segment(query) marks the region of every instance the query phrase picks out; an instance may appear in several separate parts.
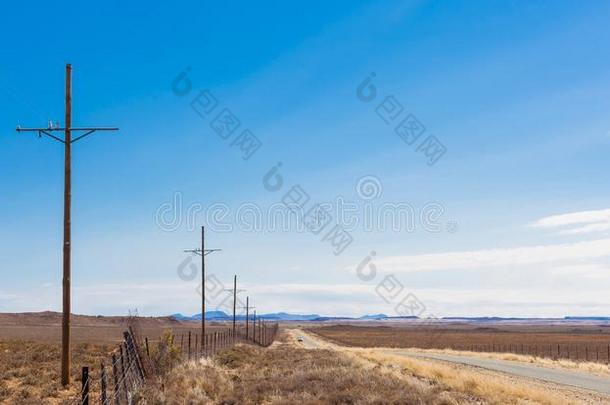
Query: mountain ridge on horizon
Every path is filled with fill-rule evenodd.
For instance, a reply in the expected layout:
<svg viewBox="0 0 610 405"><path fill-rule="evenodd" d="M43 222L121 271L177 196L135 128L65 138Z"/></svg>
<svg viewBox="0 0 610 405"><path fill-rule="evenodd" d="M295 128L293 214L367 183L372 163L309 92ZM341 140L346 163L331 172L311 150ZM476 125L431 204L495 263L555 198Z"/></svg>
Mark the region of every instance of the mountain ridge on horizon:
<svg viewBox="0 0 610 405"><path fill-rule="evenodd" d="M256 317L260 319L282 321L321 321L344 320L357 320L368 321L380 320L431 319L429 318L421 318L417 316L389 316L383 313L377 314L368 314L360 316L324 316L317 314L297 314L285 312L277 312L275 313L256 314ZM512 317L490 316L451 316L438 318L439 320L452 321L472 321L483 322L506 321L601 321L610 322L610 316L568 316L561 317ZM206 311L206 320L227 320L232 319L232 315L228 314L223 311ZM180 313L176 313L168 316L174 319L184 321L189 321L202 320L201 312L190 316L184 315ZM235 319L241 320L245 319L245 314L238 314Z"/></svg>

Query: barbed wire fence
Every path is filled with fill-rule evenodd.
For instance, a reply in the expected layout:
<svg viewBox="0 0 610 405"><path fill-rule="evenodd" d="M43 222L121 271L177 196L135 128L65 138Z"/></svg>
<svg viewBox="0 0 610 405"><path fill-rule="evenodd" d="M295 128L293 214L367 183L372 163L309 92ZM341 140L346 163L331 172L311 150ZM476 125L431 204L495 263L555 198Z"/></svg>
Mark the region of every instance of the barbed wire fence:
<svg viewBox="0 0 610 405"><path fill-rule="evenodd" d="M94 377L89 366L82 367L81 388L79 394L67 405L86 405L99 403L103 405L132 405L135 393L145 385L148 380L154 379L160 375L160 370L156 366L151 351L149 337L143 337L137 317L130 314L127 323L127 329L123 334L123 340L111 354L109 364L102 361L99 366L100 373ZM279 329L278 323L268 323L259 318L248 328L241 326L235 329L228 328L206 333L202 340L200 335L191 331L181 333L179 337L172 332L169 337L170 347L179 348L181 362L210 357L237 344L251 344L263 347L268 347L273 343L277 336Z"/></svg>

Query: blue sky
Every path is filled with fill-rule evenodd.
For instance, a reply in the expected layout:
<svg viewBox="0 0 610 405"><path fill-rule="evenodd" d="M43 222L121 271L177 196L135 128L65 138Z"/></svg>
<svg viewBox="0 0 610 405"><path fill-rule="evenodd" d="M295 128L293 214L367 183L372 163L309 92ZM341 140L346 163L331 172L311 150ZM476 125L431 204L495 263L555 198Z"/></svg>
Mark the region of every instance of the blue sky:
<svg viewBox="0 0 610 405"><path fill-rule="evenodd" d="M199 225L208 225L208 244L224 251L209 257L208 270L226 284L235 272L260 311L316 312L333 316L379 312L397 314L397 303L412 293L425 308L423 315L491 315L554 316L610 313L610 224L610 194L607 153L610 148L610 36L608 3L563 1L381 2L245 2L189 2L182 4L118 3L10 4L0 16L2 39L0 71L0 161L2 169L0 203L0 311L60 310L63 150L58 142L14 131L14 126L45 126L49 119L63 121L64 63L74 66L74 125L117 125L119 133L99 133L73 146L73 256L74 312L120 314L137 307L141 314L197 313L197 282L179 279L176 268L187 258L181 250L199 245ZM358 221L384 204L407 204L412 210L413 227L396 231L358 225L349 231L354 241L338 256L321 236L307 231L269 229L266 213L261 228L251 232L237 214L253 203L263 214L297 183L317 202L349 201L356 205ZM401 116L412 114L427 128L423 137L435 135L448 151L431 167L416 144L408 146L378 115L375 108L390 95L405 108ZM248 161L209 126L221 108L229 108L242 123L238 131L248 128L263 144ZM218 107L210 116L200 117L189 104L205 88L218 99ZM183 221L170 229L159 224L159 211L178 195ZM279 161L285 189L271 193L263 187L262 177ZM357 98L357 87L373 72L377 98L368 104ZM359 278L355 269L373 250L377 276L368 282ZM171 90L174 79L188 67L192 92L179 97ZM221 204L228 210L229 233L212 223L212 208ZM373 179L379 193L370 201L356 191L361 178ZM443 207L431 226L423 226L420 218L433 207Z"/></svg>

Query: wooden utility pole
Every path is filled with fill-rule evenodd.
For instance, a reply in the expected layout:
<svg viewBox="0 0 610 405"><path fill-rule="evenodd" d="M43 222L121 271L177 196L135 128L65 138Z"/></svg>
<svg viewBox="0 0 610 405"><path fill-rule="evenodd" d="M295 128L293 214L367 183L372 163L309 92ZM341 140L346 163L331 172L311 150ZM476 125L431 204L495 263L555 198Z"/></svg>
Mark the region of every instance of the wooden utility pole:
<svg viewBox="0 0 610 405"><path fill-rule="evenodd" d="M201 287L202 293L201 306L202 310L201 327L201 350L203 351L205 347L205 276L205 256L213 252L220 251L222 249L205 249L205 228L203 225L201 228L201 248L197 249L185 250L185 252L196 254L201 256L202 278Z"/></svg>
<svg viewBox="0 0 610 405"><path fill-rule="evenodd" d="M65 92L65 126L64 145L65 149L64 172L64 227L63 250L63 305L62 328L62 385L67 386L69 383L70 361L70 326L71 304L71 129L72 125L71 110L72 99L71 90L71 79L72 69L70 64L66 64Z"/></svg>
<svg viewBox="0 0 610 405"><path fill-rule="evenodd" d="M237 293L245 291L245 290L240 289L239 291L237 288L237 275L234 275L234 282L233 289L225 289L224 291L232 292L233 294L233 317L232 326L233 336L235 340L236 326L236 311Z"/></svg>
<svg viewBox="0 0 610 405"><path fill-rule="evenodd" d="M201 306L202 310L201 329L201 347L202 353L204 349L205 329L205 319L206 315L205 311L205 229L203 225L201 228L201 251L204 252L201 256L201 260L202 272L201 276L202 282L202 295Z"/></svg>
<svg viewBox="0 0 610 405"><path fill-rule="evenodd" d="M72 127L72 68L70 63L65 66L65 117L64 128L50 122L46 128L23 128L17 125L16 132L37 132L40 138L44 135L64 144L64 212L63 247L63 276L62 285L63 291L62 304L63 308L62 325L61 383L64 387L70 384L70 326L71 304L71 144L97 131L117 131L117 127ZM64 139L53 134L53 132L64 132ZM73 140L72 132L84 132Z"/></svg>
<svg viewBox="0 0 610 405"><path fill-rule="evenodd" d="M256 307L253 307L249 306L249 296L247 296L246 299L246 306L244 307L240 307L240 309L245 309L246 311L245 323L246 327L246 339L250 338L249 337L249 311L250 309L254 309Z"/></svg>
<svg viewBox="0 0 610 405"><path fill-rule="evenodd" d="M246 299L246 316L245 320L246 326L246 340L248 339L249 335L249 296L247 296Z"/></svg>
<svg viewBox="0 0 610 405"><path fill-rule="evenodd" d="M237 282L236 284L237 277L238 276L234 275L234 279L233 298L233 332L235 335L236 323L236 305L237 287Z"/></svg>

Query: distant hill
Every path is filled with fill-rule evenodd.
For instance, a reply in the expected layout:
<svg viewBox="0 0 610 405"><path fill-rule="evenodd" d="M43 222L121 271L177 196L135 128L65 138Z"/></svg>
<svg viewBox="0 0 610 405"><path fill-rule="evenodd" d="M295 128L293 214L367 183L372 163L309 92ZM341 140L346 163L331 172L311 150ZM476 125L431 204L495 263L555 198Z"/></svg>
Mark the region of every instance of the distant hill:
<svg viewBox="0 0 610 405"><path fill-rule="evenodd" d="M308 314L304 315L298 314L291 314L283 312L273 313L257 315L257 318L266 320L289 321L309 321L321 317L317 314ZM231 320L233 316L222 311L206 311L206 320ZM201 313L192 316L188 316L178 313L176 314L170 315L171 318L182 321L190 321L201 320ZM235 317L237 320L241 320L245 319L245 315L242 314ZM251 313L250 317L252 317Z"/></svg>
<svg viewBox="0 0 610 405"><path fill-rule="evenodd" d="M389 316L385 314L368 314L360 317L338 316L323 316L316 314L294 314L283 312L260 314L256 318L274 321L328 322L337 321L392 321L417 320L421 318L415 316ZM505 322L541 322L545 323L552 322L610 322L610 317L598 316L566 316L562 318L541 318L483 316L479 317L446 317L440 318L441 321L456 322L484 323ZM223 321L232 320L232 315L221 311L206 311L206 320L215 321ZM177 313L168 317L180 321L192 321L201 320L201 314L197 314L190 316ZM245 320L245 315L241 314L235 317L241 321Z"/></svg>
<svg viewBox="0 0 610 405"><path fill-rule="evenodd" d="M391 317L384 314L375 314L365 315L361 317L335 316L322 316L318 314L295 314L283 312L274 313L258 314L256 318L274 321L313 321L317 322L330 321L351 320L355 321L394 320L419 319L415 316L399 316ZM206 311L206 320L231 320L233 316L222 311ZM178 313L170 316L171 318L182 321L190 321L201 320L201 313L189 316ZM235 317L238 320L245 320L245 314L241 314Z"/></svg>
<svg viewBox="0 0 610 405"><path fill-rule="evenodd" d="M372 320L387 319L388 317L387 315L383 314L374 314L372 315L365 315L359 318L359 319L366 320L370 319Z"/></svg>
<svg viewBox="0 0 610 405"><path fill-rule="evenodd" d="M273 320L296 321L304 321L313 320L321 316L317 314L304 314L306 315L298 314L291 314L283 312L276 313L264 314L260 315L261 318L269 320Z"/></svg>

